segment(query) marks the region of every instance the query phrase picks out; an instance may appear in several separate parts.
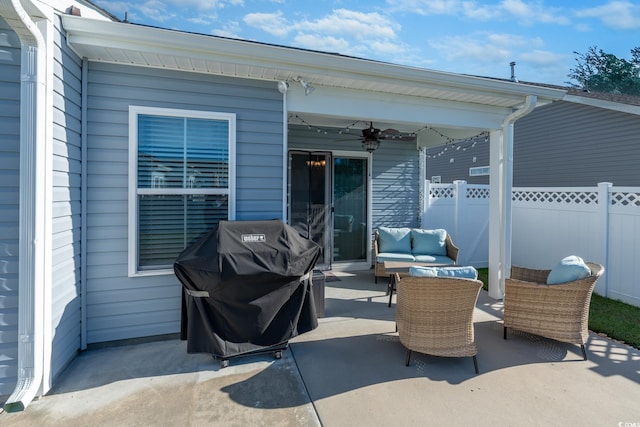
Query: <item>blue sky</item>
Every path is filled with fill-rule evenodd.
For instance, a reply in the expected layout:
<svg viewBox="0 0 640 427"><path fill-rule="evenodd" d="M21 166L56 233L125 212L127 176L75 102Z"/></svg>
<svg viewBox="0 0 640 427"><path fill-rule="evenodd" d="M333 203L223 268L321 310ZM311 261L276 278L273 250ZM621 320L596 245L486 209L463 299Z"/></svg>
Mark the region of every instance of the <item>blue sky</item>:
<svg viewBox="0 0 640 427"><path fill-rule="evenodd" d="M294 0L152 0L143 1L93 0L100 6L122 19L126 11L131 22L161 27L337 53L416 67L467 74L510 78L510 61L516 61L516 76L522 81L557 84L566 84L569 71L576 64L574 51L584 53L591 45L625 59L630 59L632 48L640 46L640 1L614 0L508 0L486 1L462 0L362 0L358 1Z"/></svg>

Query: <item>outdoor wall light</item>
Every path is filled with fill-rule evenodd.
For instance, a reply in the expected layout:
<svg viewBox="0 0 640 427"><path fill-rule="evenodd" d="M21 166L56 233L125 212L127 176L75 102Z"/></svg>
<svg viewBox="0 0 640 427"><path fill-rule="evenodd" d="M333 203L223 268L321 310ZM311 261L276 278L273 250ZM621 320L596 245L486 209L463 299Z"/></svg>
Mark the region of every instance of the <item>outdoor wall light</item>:
<svg viewBox="0 0 640 427"><path fill-rule="evenodd" d="M284 81L279 81L277 85L278 91L283 95L287 93L289 86L288 82Z"/></svg>
<svg viewBox="0 0 640 427"><path fill-rule="evenodd" d="M315 88L309 83L301 79L300 78L299 82L304 89L305 91L305 96L307 96L315 90Z"/></svg>

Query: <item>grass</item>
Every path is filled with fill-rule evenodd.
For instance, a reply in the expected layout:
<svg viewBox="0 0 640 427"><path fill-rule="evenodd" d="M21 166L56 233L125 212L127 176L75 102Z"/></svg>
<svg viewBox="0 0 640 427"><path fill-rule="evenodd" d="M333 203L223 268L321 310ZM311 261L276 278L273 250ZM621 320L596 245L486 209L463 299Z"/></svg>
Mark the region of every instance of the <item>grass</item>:
<svg viewBox="0 0 640 427"><path fill-rule="evenodd" d="M640 349L640 307L633 306L624 302L603 297L594 293L591 298L589 321L589 329L597 333L603 334L615 340L623 342L635 348ZM488 290L488 268L480 268L478 271L478 277L484 284L483 289Z"/></svg>

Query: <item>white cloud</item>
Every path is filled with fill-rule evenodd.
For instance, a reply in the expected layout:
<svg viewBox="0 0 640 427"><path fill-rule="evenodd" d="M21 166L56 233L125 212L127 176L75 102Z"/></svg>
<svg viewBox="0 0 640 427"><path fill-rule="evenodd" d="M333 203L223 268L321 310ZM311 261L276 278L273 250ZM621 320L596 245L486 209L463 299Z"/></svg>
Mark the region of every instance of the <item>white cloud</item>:
<svg viewBox="0 0 640 427"><path fill-rule="evenodd" d="M155 0L145 1L142 5L137 6L137 8L141 14L155 21L159 22L163 22L172 18L175 17L175 14L169 13L166 7L163 2Z"/></svg>
<svg viewBox="0 0 640 427"><path fill-rule="evenodd" d="M631 30L640 29L640 5L625 1L612 1L601 6L586 9L576 12L576 16L580 17L593 18L599 19L603 24L612 29L625 30Z"/></svg>
<svg viewBox="0 0 640 427"><path fill-rule="evenodd" d="M219 0L164 0L165 3L182 8L189 8L194 7L200 10L210 10L222 8L227 4L236 5L243 5L243 1L241 0L236 1L232 0L231 1Z"/></svg>
<svg viewBox="0 0 640 427"><path fill-rule="evenodd" d="M434 41L430 43L431 47L439 51L449 61L455 61L464 64L470 61L482 63L493 63L497 61L503 61L509 57L510 51L504 47L496 45L490 45L484 41L474 37L453 36L451 37L446 37L438 41Z"/></svg>
<svg viewBox="0 0 640 427"><path fill-rule="evenodd" d="M212 34L219 36L231 38L241 38L240 34L241 30L240 24L236 21L227 21L222 28L213 29Z"/></svg>
<svg viewBox="0 0 640 427"><path fill-rule="evenodd" d="M514 34L494 33L490 33L486 35L487 44L488 43L495 46L499 46L507 48L540 47L544 45L544 41L539 37L529 38Z"/></svg>
<svg viewBox="0 0 640 427"><path fill-rule="evenodd" d="M533 47L542 47L544 43L539 37L531 38L527 38L519 35L499 33L491 33L479 32L464 36L453 36L435 40L430 43L431 47L437 50L449 61L459 61L462 65L471 61L481 64L490 64L498 62L506 62L512 60L517 56L525 49L529 50Z"/></svg>
<svg viewBox="0 0 640 427"><path fill-rule="evenodd" d="M460 11L467 7L471 7L473 2L457 0L387 0L387 4L391 7L392 10L408 11L422 15L455 15L460 13Z"/></svg>
<svg viewBox="0 0 640 427"><path fill-rule="evenodd" d="M566 25L570 22L565 11L556 7L547 7L540 1L508 0L502 0L498 3L490 4L473 0L386 0L392 10L398 10L415 13L427 16L438 15L458 16L475 20L487 21L493 19L507 20L515 19L523 24L530 25L537 22Z"/></svg>
<svg viewBox="0 0 640 427"><path fill-rule="evenodd" d="M405 45L398 41L397 31L401 28L399 24L388 17L376 12L362 12L345 9L335 9L329 14L313 19L305 19L293 20L287 19L281 11L273 13L252 13L245 16L243 23L281 38L292 36L295 45L302 47L316 50L334 52L357 56L378 57L383 56L387 58L390 53L401 54L405 52Z"/></svg>
<svg viewBox="0 0 640 427"><path fill-rule="evenodd" d="M522 53L518 58L529 64L533 64L537 67L550 68L556 68L560 63L564 69L564 64L572 59L571 55L563 54L537 49L531 51Z"/></svg>
<svg viewBox="0 0 640 427"><path fill-rule="evenodd" d="M200 14L189 17L182 18L189 22L197 25L206 26L210 25L218 19L217 14L214 13L210 14Z"/></svg>
<svg viewBox="0 0 640 427"><path fill-rule="evenodd" d="M273 13L252 13L245 16L243 20L248 25L262 30L270 34L280 37L284 37L288 35L290 31L290 26L284 17L281 11Z"/></svg>
<svg viewBox="0 0 640 427"><path fill-rule="evenodd" d="M558 8L551 7L547 7L540 2L532 2L528 3L522 0L503 0L499 7L504 10L508 16L516 17L521 23L532 24L536 22L566 25L570 22L564 11Z"/></svg>
<svg viewBox="0 0 640 427"><path fill-rule="evenodd" d="M150 0L142 2L111 1L105 0L96 0L96 4L117 16L124 17L124 13L127 12L131 21L137 20L141 14L143 19L147 18L161 23L179 16L187 16L186 20L196 24L208 24L213 19L217 18L215 11L228 5L243 5L243 0ZM201 15L193 13L193 9L210 12L206 15Z"/></svg>
<svg viewBox="0 0 640 427"><path fill-rule="evenodd" d="M344 39L330 36L323 36L312 34L299 34L293 38L298 45L311 49L327 52L344 53L350 51L351 49L349 42Z"/></svg>
<svg viewBox="0 0 640 427"><path fill-rule="evenodd" d="M394 39L397 37L395 29L400 28L398 24L376 12L365 13L343 9L337 9L330 15L311 21L307 20L296 23L292 26L297 30L303 32L313 32L327 34L337 34L344 35L358 39L365 39L369 38L382 39Z"/></svg>

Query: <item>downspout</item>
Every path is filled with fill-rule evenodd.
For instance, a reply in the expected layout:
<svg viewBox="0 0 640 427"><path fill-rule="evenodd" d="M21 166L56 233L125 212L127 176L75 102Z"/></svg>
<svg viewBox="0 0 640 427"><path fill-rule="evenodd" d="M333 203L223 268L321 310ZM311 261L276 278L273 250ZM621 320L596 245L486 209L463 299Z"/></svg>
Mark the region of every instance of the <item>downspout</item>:
<svg viewBox="0 0 640 427"><path fill-rule="evenodd" d="M283 222L288 223L288 211L287 207L288 189L288 114L287 95L289 83L281 80L278 84L278 90L282 95L282 110L283 114L282 119L283 145L282 152L283 168L282 213L282 218Z"/></svg>
<svg viewBox="0 0 640 427"><path fill-rule="evenodd" d="M87 242L87 201L88 187L87 183L88 173L87 121L88 117L88 61L84 57L82 61L81 102L81 242L80 279L81 293L80 297L81 305L81 339L80 350L86 350L88 345L87 326Z"/></svg>
<svg viewBox="0 0 640 427"><path fill-rule="evenodd" d="M42 149L46 142L45 126L41 125L45 118L45 68L46 54L45 41L32 20L23 7L24 2L29 9L36 9L30 0L0 0L0 13L19 37L21 42L20 140L19 257L18 346L18 376L16 388L3 406L7 412L23 411L37 394L41 386L44 372L44 323L45 243L46 239L44 211L45 185L45 161Z"/></svg>
<svg viewBox="0 0 640 427"><path fill-rule="evenodd" d="M526 95L524 106L514 111L503 120L502 127L501 160L499 166L501 167L499 191L497 195L499 202L499 211L495 216L498 220L497 232L499 236L497 243L498 248L490 246L490 251L498 249L497 265L489 265L489 296L500 300L504 294L505 279L510 270L511 264L512 204L513 160L513 153L514 125L515 121L533 111L537 103L537 95ZM494 212L490 212L490 217L494 216ZM490 259L496 260L490 254Z"/></svg>

